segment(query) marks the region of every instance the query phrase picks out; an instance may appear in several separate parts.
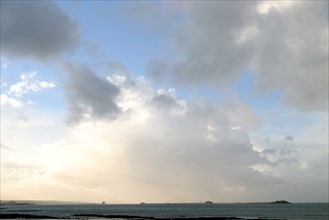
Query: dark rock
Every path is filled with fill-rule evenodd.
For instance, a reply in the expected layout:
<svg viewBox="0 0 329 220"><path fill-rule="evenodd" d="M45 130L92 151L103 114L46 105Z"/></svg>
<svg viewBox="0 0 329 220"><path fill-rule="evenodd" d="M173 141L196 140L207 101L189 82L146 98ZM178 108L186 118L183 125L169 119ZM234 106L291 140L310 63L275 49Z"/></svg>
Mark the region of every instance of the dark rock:
<svg viewBox="0 0 329 220"><path fill-rule="evenodd" d="M291 204L291 203L285 200L276 200L278 201L274 201L270 204Z"/></svg>

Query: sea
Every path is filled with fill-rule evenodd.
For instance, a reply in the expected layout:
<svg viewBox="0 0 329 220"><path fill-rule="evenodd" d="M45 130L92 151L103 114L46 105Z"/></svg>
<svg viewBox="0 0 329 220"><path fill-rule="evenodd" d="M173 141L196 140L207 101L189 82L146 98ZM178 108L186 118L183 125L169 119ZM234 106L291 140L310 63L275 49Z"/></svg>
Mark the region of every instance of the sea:
<svg viewBox="0 0 329 220"><path fill-rule="evenodd" d="M271 219L304 220L329 220L329 203L304 203L282 204L201 204L149 204L121 205L107 204L103 205L99 204L86 204L64 205L11 205L9 204L0 206L0 213L5 214L26 214L47 216L59 218L78 219L75 215L77 214L84 215L96 215L99 217L89 218L90 219L104 219L100 216L110 215L139 216L147 217L168 218L210 217L236 217L244 219Z"/></svg>

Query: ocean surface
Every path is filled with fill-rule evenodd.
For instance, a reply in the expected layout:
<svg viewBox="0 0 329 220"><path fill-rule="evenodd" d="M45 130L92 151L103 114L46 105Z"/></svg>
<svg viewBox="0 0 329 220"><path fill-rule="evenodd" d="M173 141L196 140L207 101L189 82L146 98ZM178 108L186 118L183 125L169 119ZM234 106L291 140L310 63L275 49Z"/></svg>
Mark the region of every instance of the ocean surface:
<svg viewBox="0 0 329 220"><path fill-rule="evenodd" d="M105 205L93 204L71 205L2 205L0 209L0 213L5 214L13 213L18 214L28 214L49 216L63 218L74 218L74 214L118 215L136 216L159 217L167 217L171 218L184 217L243 217L247 219L255 219L259 218L268 219L307 220L329 220L329 203L296 203L294 204L151 204L129 205Z"/></svg>

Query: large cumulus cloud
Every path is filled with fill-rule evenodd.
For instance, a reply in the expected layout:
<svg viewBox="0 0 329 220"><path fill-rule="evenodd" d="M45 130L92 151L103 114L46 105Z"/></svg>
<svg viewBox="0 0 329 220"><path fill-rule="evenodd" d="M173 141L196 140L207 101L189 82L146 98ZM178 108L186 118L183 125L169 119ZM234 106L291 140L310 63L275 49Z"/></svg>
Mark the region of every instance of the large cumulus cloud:
<svg viewBox="0 0 329 220"><path fill-rule="evenodd" d="M218 201L271 201L275 197L286 198L293 201L301 188L294 188L295 180L293 173L303 174L303 170L299 167L298 152L286 151L282 148L273 162L269 151L257 152L247 132L239 122L242 121L247 127L248 123L254 124L253 120L245 120L247 116L254 118L247 107L241 108L243 104L236 101L226 106L221 106L202 100L186 100L178 98L174 89L164 89L154 90L149 87L147 81L142 77L135 78L122 75L109 75L107 80L121 90L114 101L120 107L121 112L114 120L108 121L106 116L100 117L96 120L90 121L81 121L69 129L67 135L53 150L56 160L50 161L48 174L61 185L73 187L78 192L85 191L94 192L89 198L94 201L107 200L114 202L157 202L174 201L178 202L211 200ZM308 196L315 195L320 198L321 192L324 188L320 180L316 179L314 184L319 184L319 191L307 191ZM274 163L287 158L293 160L290 164L292 172L285 172L286 168L280 163ZM80 197L71 191L72 196ZM57 160L62 161L59 167ZM274 193L269 193L272 189Z"/></svg>
<svg viewBox="0 0 329 220"><path fill-rule="evenodd" d="M254 125L254 117L250 109L237 101L227 105L217 105L202 99L185 99L177 97L174 89L153 89L143 77L131 77L128 73L100 77L96 68L83 64L67 65L68 80L65 93L70 103L70 118L75 120L74 126L68 126L62 140L38 147L38 154L25 153L20 155L6 151L6 161L19 161L29 155L30 165L37 164L25 172L7 163L2 167L3 172L13 174L10 178L6 177L3 184L4 196L13 198L19 197L18 193L24 191L26 196L36 195L44 199L54 199L98 202L104 200L115 203L162 202L198 202L208 200L223 202L246 201L271 201L275 199L302 200L299 191L304 190L303 195L312 201L325 200L326 180L321 179L323 174L307 177L303 177L305 173L305 165L309 160L301 161L294 147L262 146L268 150L257 151L248 133L244 128L250 123ZM34 175L30 178L15 178L26 174ZM304 182L295 182L302 176ZM316 190L309 188L311 181ZM284 144L291 144L289 140L284 140ZM285 165L289 159L289 168ZM320 161L326 161L325 157ZM11 154L12 160L8 159Z"/></svg>
<svg viewBox="0 0 329 220"><path fill-rule="evenodd" d="M48 154L53 156L47 162L48 169L47 174L56 184L74 189L67 191L66 197L71 196L79 200L90 194L89 201L107 200L113 202L138 202L142 201L154 202L177 201L181 202L192 201L196 202L210 199L217 201L231 201L238 200L243 194L246 200L271 199L253 192L266 190L269 185L286 185L286 180L270 175L266 176L250 167L256 164L270 164L268 160L255 151L246 131L228 118L228 114L234 114L231 109L193 100L189 101L177 98L174 89L160 89L155 91L148 87L147 81L142 77L133 78L128 76L118 75L111 75L107 77L107 81L102 81L89 70L80 67L79 71L74 71L69 74L74 74L74 93L68 95L71 101L75 99L87 104L96 113L91 113L95 120L81 120L72 127L68 128L66 137L51 147ZM108 116L97 108L106 109L107 103L111 103L109 112L113 113L112 108L114 103L122 110L112 121L107 120ZM113 88L118 88L120 92L113 98ZM81 71L85 76L83 82L79 79ZM239 119L241 112L237 111L234 117ZM96 85L91 88L78 85ZM109 94L109 99L104 98L105 94ZM75 193L83 192L83 197Z"/></svg>
<svg viewBox="0 0 329 220"><path fill-rule="evenodd" d="M42 59L58 55L63 52L73 49L77 44L79 40L79 33L77 23L73 20L52 1L1 1L1 48L3 55L23 58L25 57L38 59Z"/></svg>

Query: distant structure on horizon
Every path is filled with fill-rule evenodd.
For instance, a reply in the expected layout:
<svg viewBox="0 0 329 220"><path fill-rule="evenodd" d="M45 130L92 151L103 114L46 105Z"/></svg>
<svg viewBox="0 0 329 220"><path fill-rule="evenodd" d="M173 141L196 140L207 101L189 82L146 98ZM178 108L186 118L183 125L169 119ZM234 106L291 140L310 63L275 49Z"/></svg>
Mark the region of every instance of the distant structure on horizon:
<svg viewBox="0 0 329 220"><path fill-rule="evenodd" d="M274 201L270 204L291 204L291 203L285 200L277 200L275 201Z"/></svg>
<svg viewBox="0 0 329 220"><path fill-rule="evenodd" d="M213 202L211 201L206 201L205 204L213 204Z"/></svg>
<svg viewBox="0 0 329 220"><path fill-rule="evenodd" d="M101 204L104 205L106 204L104 200Z"/></svg>

